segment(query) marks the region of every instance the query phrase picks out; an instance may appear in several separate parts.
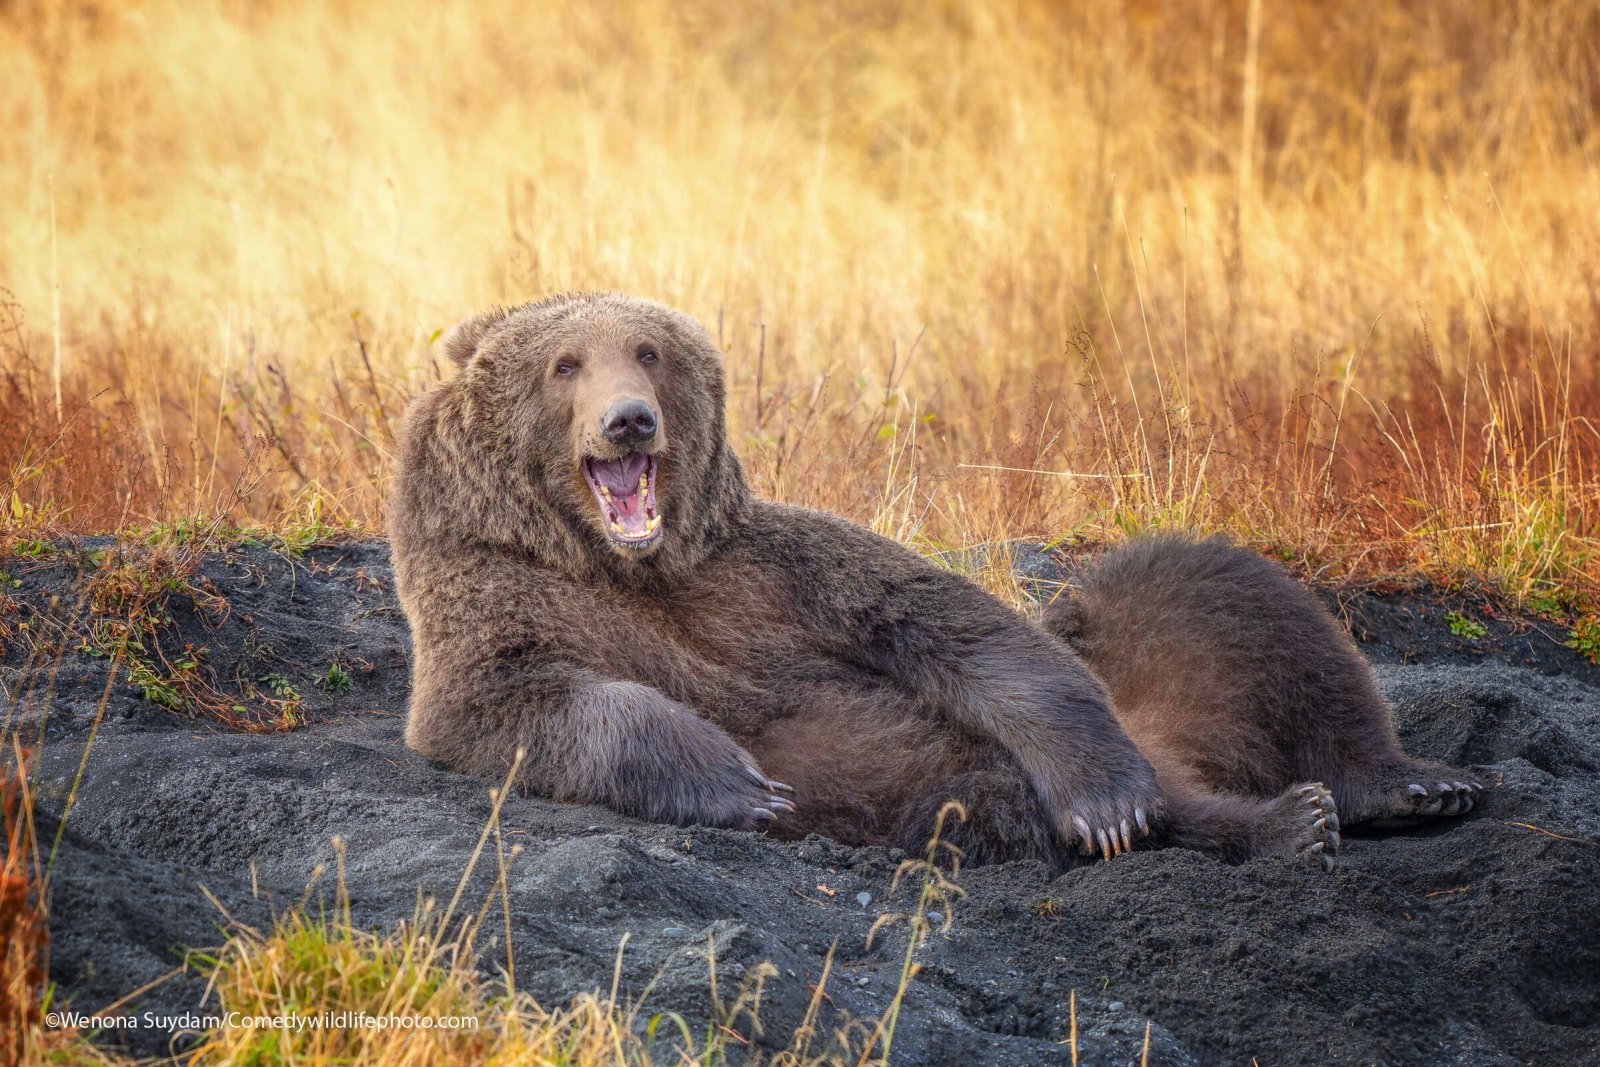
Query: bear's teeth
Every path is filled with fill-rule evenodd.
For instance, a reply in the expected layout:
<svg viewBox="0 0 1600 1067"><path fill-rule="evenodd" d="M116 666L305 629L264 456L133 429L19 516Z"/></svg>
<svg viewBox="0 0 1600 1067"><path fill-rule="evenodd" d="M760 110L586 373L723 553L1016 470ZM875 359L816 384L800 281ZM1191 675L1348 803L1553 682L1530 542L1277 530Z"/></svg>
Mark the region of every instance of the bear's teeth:
<svg viewBox="0 0 1600 1067"><path fill-rule="evenodd" d="M660 517L656 516L648 521L646 527L646 531L647 533L655 531L656 529L660 527L662 521Z"/></svg>
<svg viewBox="0 0 1600 1067"><path fill-rule="evenodd" d="M648 475L641 474L639 482L639 492L648 492L649 486L649 482Z"/></svg>
<svg viewBox="0 0 1600 1067"><path fill-rule="evenodd" d="M601 485L599 488L602 497L608 501L610 501L612 496L611 490L605 485Z"/></svg>
<svg viewBox="0 0 1600 1067"><path fill-rule="evenodd" d="M616 533L620 535L627 535L622 525L617 522L611 522L611 529Z"/></svg>

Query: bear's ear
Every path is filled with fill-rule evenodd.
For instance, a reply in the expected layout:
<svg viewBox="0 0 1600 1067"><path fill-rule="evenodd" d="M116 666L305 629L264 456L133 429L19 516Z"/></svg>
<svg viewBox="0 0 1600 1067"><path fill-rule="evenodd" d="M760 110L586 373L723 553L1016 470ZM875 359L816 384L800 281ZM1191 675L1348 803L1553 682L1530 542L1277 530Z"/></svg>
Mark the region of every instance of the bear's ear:
<svg viewBox="0 0 1600 1067"><path fill-rule="evenodd" d="M497 307L466 318L453 328L443 341L443 349L446 355L459 366L464 367L476 352L482 340L492 327L505 319L509 312L504 308Z"/></svg>

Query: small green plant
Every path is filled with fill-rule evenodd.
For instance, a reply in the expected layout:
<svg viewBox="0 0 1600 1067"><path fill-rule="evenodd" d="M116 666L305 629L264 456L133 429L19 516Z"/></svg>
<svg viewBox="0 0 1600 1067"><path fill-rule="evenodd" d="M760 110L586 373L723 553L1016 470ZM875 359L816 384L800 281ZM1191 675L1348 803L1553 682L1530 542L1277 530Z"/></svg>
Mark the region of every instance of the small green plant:
<svg viewBox="0 0 1600 1067"><path fill-rule="evenodd" d="M351 675L341 666L336 662L332 662L326 672L317 684L325 692L331 695L340 695L349 691L353 683Z"/></svg>
<svg viewBox="0 0 1600 1067"><path fill-rule="evenodd" d="M1593 664L1600 664L1600 615L1590 615L1580 620L1575 624L1565 645L1576 650Z"/></svg>
<svg viewBox="0 0 1600 1067"><path fill-rule="evenodd" d="M1480 622L1459 612L1452 612L1446 615L1446 620L1453 635L1476 641L1487 634L1487 627Z"/></svg>
<svg viewBox="0 0 1600 1067"><path fill-rule="evenodd" d="M269 673L261 677L260 681L275 695L281 698L292 700L300 699L301 693L298 687L285 675L278 673Z"/></svg>
<svg viewBox="0 0 1600 1067"><path fill-rule="evenodd" d="M239 528L224 517L208 518L200 516L183 516L169 522L155 522L147 526L132 527L128 532L129 536L140 539L151 548L187 549L199 553L220 551L239 536Z"/></svg>
<svg viewBox="0 0 1600 1067"><path fill-rule="evenodd" d="M263 698L265 703L276 711L271 722L277 729L292 729L305 723L306 718L302 693L298 685L281 673L273 672L261 676L259 680L275 697Z"/></svg>
<svg viewBox="0 0 1600 1067"><path fill-rule="evenodd" d="M344 540L360 532L360 524L338 514L338 502L317 486L306 488L274 523L271 540L277 550L290 557L298 559L311 549Z"/></svg>
<svg viewBox="0 0 1600 1067"><path fill-rule="evenodd" d="M303 701L296 697L275 702L277 706L277 713L272 722L277 729L284 730L291 730L303 725L308 721L304 709Z"/></svg>
<svg viewBox="0 0 1600 1067"><path fill-rule="evenodd" d="M206 650L186 645L182 654L170 664L171 672L164 672L146 653L145 645L130 636L123 648L124 661L128 672L128 681L140 689L145 698L169 710L178 712L187 711L190 705L184 694L195 681L201 658Z"/></svg>
<svg viewBox="0 0 1600 1067"><path fill-rule="evenodd" d="M172 711L184 711L186 706L181 694L171 682L157 671L147 660L130 658L128 662L128 682L139 688L146 699Z"/></svg>
<svg viewBox="0 0 1600 1067"><path fill-rule="evenodd" d="M1554 617L1565 617L1581 613L1584 607L1583 597L1580 591L1566 586L1551 586L1532 593L1527 598L1528 607L1541 614Z"/></svg>
<svg viewBox="0 0 1600 1067"><path fill-rule="evenodd" d="M37 559L51 554L55 551L55 547L51 542L38 539L23 539L16 544L12 550L15 555L22 558Z"/></svg>

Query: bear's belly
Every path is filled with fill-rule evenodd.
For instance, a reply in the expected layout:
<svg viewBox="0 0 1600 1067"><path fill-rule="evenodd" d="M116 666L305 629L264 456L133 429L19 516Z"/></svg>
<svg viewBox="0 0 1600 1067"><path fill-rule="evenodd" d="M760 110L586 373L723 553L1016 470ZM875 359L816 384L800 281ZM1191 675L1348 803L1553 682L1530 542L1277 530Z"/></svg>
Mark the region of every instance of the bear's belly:
<svg viewBox="0 0 1600 1067"><path fill-rule="evenodd" d="M798 812L780 820L773 832L786 837L818 832L849 843L882 843L908 801L940 778L965 771L984 755L982 742L950 730L889 679L840 657L826 642L796 622L782 604L779 584L718 576L718 580L680 590L669 599L635 595L589 599L569 630L585 634L586 643L569 651L599 675L650 686L723 728L752 754L767 775L794 786Z"/></svg>
<svg viewBox="0 0 1600 1067"><path fill-rule="evenodd" d="M815 693L813 705L774 720L756 736L741 739L768 775L795 787L796 816L781 819L774 830L779 836L801 837L814 831L853 844L885 843L907 802L931 783L965 769L975 758L971 746L899 700L836 691Z"/></svg>

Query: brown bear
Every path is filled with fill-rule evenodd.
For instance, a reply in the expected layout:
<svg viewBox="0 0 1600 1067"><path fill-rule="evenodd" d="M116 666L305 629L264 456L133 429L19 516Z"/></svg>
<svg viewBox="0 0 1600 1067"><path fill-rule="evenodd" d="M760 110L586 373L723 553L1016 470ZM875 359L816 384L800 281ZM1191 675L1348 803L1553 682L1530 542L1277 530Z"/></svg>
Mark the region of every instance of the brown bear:
<svg viewBox="0 0 1600 1067"><path fill-rule="evenodd" d="M921 849L943 800L962 799L972 815L956 836L971 862L1032 856L1059 867L1095 850L1108 857L1140 843L1192 845L1232 858L1264 854L1327 855L1339 842L1330 796L1309 777L1270 799L1224 801L1178 775L1163 796L1155 769L1118 722L1105 689L1068 646L960 578L903 547L833 515L754 498L725 437L723 357L701 327L679 311L619 294L583 292L469 318L444 344L461 371L410 408L389 513L399 592L414 633L415 661L407 743L470 774L502 775L522 748L521 786L559 800L602 804L643 819L806 834Z"/></svg>
<svg viewBox="0 0 1600 1067"><path fill-rule="evenodd" d="M1059 598L1045 611L1042 624L1073 647L1108 688L1122 723L1155 767L1164 792L1185 794L1193 804L1206 793L1221 812L1242 804L1248 821L1253 797L1272 797L1298 783L1314 779L1330 790L1343 824L1376 823L1466 813L1482 793L1482 783L1454 768L1411 758L1400 747L1388 704L1346 631L1284 567L1224 539L1170 533L1143 537L1105 553L1081 576L1075 596Z"/></svg>

